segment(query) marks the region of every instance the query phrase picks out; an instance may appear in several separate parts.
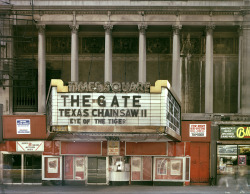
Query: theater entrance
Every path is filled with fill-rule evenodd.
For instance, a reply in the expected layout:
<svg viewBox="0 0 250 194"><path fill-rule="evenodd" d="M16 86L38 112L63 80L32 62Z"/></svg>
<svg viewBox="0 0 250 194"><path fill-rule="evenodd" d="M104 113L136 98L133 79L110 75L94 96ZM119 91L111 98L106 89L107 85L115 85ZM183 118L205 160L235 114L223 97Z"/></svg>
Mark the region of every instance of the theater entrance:
<svg viewBox="0 0 250 194"><path fill-rule="evenodd" d="M88 157L88 183L92 184L105 184L106 182L106 157Z"/></svg>

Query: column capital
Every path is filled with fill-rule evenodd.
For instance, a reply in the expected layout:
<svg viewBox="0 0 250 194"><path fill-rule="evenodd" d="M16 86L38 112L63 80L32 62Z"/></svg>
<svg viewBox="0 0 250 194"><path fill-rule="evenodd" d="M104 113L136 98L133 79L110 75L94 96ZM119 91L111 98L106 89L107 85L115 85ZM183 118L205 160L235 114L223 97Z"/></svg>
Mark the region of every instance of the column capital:
<svg viewBox="0 0 250 194"><path fill-rule="evenodd" d="M206 28L206 32L211 32L215 29L215 25L209 24L211 25L207 25Z"/></svg>
<svg viewBox="0 0 250 194"><path fill-rule="evenodd" d="M180 33L181 28L182 30L182 25L172 25L172 29L174 34L179 35Z"/></svg>
<svg viewBox="0 0 250 194"><path fill-rule="evenodd" d="M79 25L77 24L72 24L74 25L69 25L69 26L72 31L72 33L77 33L79 28Z"/></svg>
<svg viewBox="0 0 250 194"><path fill-rule="evenodd" d="M43 24L37 24L36 27L37 28L39 33L44 33L45 31L46 26Z"/></svg>
<svg viewBox="0 0 250 194"><path fill-rule="evenodd" d="M105 32L109 33L110 34L111 33L113 29L113 25L109 23L110 24L107 24L103 25Z"/></svg>
<svg viewBox="0 0 250 194"><path fill-rule="evenodd" d="M144 23L140 23L142 24L138 24L138 29L140 33L145 34L146 31L148 26Z"/></svg>

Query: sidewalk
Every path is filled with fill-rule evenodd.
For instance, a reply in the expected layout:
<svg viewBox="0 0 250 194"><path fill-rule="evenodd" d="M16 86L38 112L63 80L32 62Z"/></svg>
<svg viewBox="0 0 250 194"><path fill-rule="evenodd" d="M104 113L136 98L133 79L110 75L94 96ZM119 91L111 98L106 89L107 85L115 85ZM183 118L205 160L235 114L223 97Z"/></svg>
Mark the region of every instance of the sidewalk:
<svg viewBox="0 0 250 194"><path fill-rule="evenodd" d="M139 186L135 185L125 186L102 186L98 185L78 186L48 186L16 185L8 185L2 192L0 189L0 193L11 194L57 194L61 193L66 194L66 193L73 194L81 194L79 193L88 194L99 193L104 194L108 194L112 193L116 194L123 193L123 194L128 193L128 194L133 193L138 193L149 194L158 193L156 194L165 193L181 194L190 193L202 194L221 193L233 194L240 193L250 193L250 189L246 190L239 191L234 188L229 188L214 186Z"/></svg>

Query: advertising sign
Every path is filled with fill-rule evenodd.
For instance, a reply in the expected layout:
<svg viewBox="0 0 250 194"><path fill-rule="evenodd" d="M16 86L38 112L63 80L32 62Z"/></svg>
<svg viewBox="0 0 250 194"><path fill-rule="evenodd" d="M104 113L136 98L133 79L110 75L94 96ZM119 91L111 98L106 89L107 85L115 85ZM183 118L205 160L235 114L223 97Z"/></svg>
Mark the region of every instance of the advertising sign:
<svg viewBox="0 0 250 194"><path fill-rule="evenodd" d="M250 127L248 126L220 126L220 139L250 139Z"/></svg>
<svg viewBox="0 0 250 194"><path fill-rule="evenodd" d="M43 152L44 150L44 141L17 141L16 144L16 151L25 152Z"/></svg>
<svg viewBox="0 0 250 194"><path fill-rule="evenodd" d="M206 124L190 124L189 127L189 136L192 137L206 137Z"/></svg>
<svg viewBox="0 0 250 194"><path fill-rule="evenodd" d="M16 119L16 124L17 134L31 134L30 125L30 119Z"/></svg>
<svg viewBox="0 0 250 194"><path fill-rule="evenodd" d="M70 126L74 125L87 126L99 125L100 126L115 126L113 125L122 126L164 126L174 130L178 134L180 134L180 118L181 110L180 106L171 93L167 88L163 88L160 94L143 93L58 93L56 87L52 87L52 89L48 105L50 110L48 114L49 118L48 121L50 126Z"/></svg>
<svg viewBox="0 0 250 194"><path fill-rule="evenodd" d="M119 141L108 141L108 155L119 155Z"/></svg>

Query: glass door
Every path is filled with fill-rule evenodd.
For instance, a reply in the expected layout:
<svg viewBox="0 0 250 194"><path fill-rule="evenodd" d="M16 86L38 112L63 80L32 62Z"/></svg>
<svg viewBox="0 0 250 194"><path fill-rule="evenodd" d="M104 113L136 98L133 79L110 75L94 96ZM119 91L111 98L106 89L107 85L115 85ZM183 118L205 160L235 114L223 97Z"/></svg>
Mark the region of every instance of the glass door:
<svg viewBox="0 0 250 194"><path fill-rule="evenodd" d="M22 181L21 174L21 155L19 154L4 154L3 157L3 178L6 184L7 183L21 183Z"/></svg>
<svg viewBox="0 0 250 194"><path fill-rule="evenodd" d="M25 154L24 157L24 180L23 178L24 183L41 183L41 171L42 173L41 164L41 155L39 155Z"/></svg>

